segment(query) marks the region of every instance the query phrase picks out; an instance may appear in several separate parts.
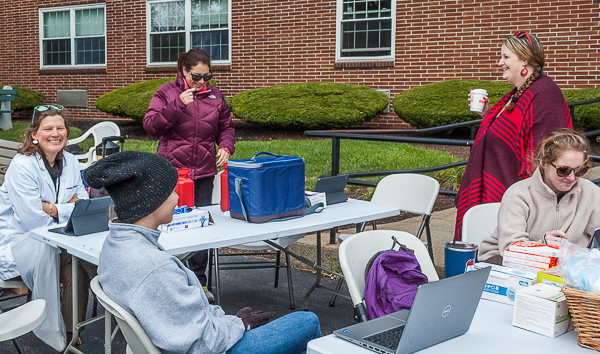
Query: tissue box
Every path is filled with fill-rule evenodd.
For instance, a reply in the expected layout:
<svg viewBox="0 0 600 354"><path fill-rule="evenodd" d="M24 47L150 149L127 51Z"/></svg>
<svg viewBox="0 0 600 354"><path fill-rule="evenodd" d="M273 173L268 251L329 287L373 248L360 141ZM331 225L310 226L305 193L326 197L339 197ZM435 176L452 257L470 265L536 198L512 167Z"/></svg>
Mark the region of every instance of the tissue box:
<svg viewBox="0 0 600 354"><path fill-rule="evenodd" d="M551 246L533 242L516 241L509 245L509 250L515 252L519 252L532 254L541 256L552 257L558 257L559 248L555 246Z"/></svg>
<svg viewBox="0 0 600 354"><path fill-rule="evenodd" d="M552 285L561 288L565 285L565 280L558 275L557 267L554 268L552 268L538 272L537 282Z"/></svg>
<svg viewBox="0 0 600 354"><path fill-rule="evenodd" d="M491 264L483 262L475 263L475 269L479 269L487 267L491 267L492 269L489 276L482 294L482 298L508 304L513 305L516 291L530 286L535 284L537 279L537 273L534 271L524 271Z"/></svg>
<svg viewBox="0 0 600 354"><path fill-rule="evenodd" d="M528 330L553 338L573 330L574 326L568 311L567 301L560 288L546 284L536 284L536 285L517 291L515 295L515 301L513 317L513 325Z"/></svg>
<svg viewBox="0 0 600 354"><path fill-rule="evenodd" d="M309 191L305 191L305 195L309 200L311 204L311 206L316 204L319 203L323 203L324 208L328 207L327 206L326 199L326 193Z"/></svg>
<svg viewBox="0 0 600 354"><path fill-rule="evenodd" d="M548 269L556 265L556 264L540 262L529 259L511 256L515 253L508 255L506 250L503 259L503 266L512 267L512 268L523 269L520 267L513 267L510 265L517 265L529 267L534 268L534 271L536 271Z"/></svg>
<svg viewBox="0 0 600 354"><path fill-rule="evenodd" d="M526 253L518 252L511 251L507 249L504 252L503 258L505 259L509 258L513 259L516 258L535 262L536 263L527 265L532 265L538 267L543 267L543 269L547 269L556 266L557 262L557 257L540 256L538 255Z"/></svg>
<svg viewBox="0 0 600 354"><path fill-rule="evenodd" d="M163 224L159 226L158 230L162 232L168 232L166 233L196 228L207 226L211 223L214 223L211 216L209 212L201 209L194 208L193 210L187 213L177 214L173 215L173 220L167 224Z"/></svg>

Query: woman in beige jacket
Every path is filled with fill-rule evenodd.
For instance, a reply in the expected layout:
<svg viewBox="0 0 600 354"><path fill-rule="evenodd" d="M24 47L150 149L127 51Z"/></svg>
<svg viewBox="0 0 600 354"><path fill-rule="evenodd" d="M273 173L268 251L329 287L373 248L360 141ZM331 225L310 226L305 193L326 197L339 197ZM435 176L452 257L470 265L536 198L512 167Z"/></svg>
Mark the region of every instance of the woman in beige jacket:
<svg viewBox="0 0 600 354"><path fill-rule="evenodd" d="M559 246L563 239L582 246L587 245L596 228L600 227L600 188L588 180L580 179L589 169L589 155L590 147L587 138L580 134L567 129L560 129L555 131L542 141L538 154L538 166L532 177L518 182L511 186L503 196L498 217L498 226L491 236L483 240L480 246L478 257L481 261L500 263L504 251L513 241L530 241Z"/></svg>

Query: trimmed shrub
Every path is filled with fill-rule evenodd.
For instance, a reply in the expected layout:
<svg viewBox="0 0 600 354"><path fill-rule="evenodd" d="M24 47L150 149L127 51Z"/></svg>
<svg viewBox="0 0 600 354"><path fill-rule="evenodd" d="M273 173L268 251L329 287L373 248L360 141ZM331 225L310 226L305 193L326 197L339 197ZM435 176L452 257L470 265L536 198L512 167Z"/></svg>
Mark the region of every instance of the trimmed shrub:
<svg viewBox="0 0 600 354"><path fill-rule="evenodd" d="M168 82L174 81L175 77L156 79L133 84L116 90L100 96L95 102L96 107L100 110L118 116L129 117L141 124L146 113L150 102L154 94L160 86ZM215 80L212 79L208 82L215 87Z"/></svg>
<svg viewBox="0 0 600 354"><path fill-rule="evenodd" d="M45 96L43 93L30 89L18 86L7 84L0 84L0 88L6 85L10 86L15 90L17 90L17 100L11 102L11 109L16 111L17 110L22 110L34 107L43 103Z"/></svg>
<svg viewBox="0 0 600 354"><path fill-rule="evenodd" d="M244 121L269 126L277 126L301 129L328 128L345 128L357 126L373 118L389 104L388 96L369 87L341 83L319 82L310 83L298 83L259 88L239 93L233 97L230 106L233 114Z"/></svg>
<svg viewBox="0 0 600 354"><path fill-rule="evenodd" d="M168 82L175 80L175 77L159 79L146 81L127 86L105 94L96 99L95 104L99 110L118 116L129 117L140 123L141 123L146 112L151 99L153 95L159 87Z"/></svg>
<svg viewBox="0 0 600 354"><path fill-rule="evenodd" d="M410 89L395 96L392 102L394 110L402 120L417 128L426 128L479 119L479 115L469 111L467 96L471 89L482 88L488 91L490 106L494 104L510 91L514 87L511 83L476 80L450 80L426 85ZM600 129L600 102L591 104L575 107L575 113L574 126L586 130ZM600 88L592 88L588 89L562 90L566 100L569 103L600 98Z"/></svg>
<svg viewBox="0 0 600 354"><path fill-rule="evenodd" d="M424 85L402 92L395 96L392 102L393 109L400 118L415 128L424 128L433 127L479 119L479 115L469 110L467 98L469 93L472 89L481 88L487 90L491 107L514 87L511 83L479 80L450 80L447 81Z"/></svg>
<svg viewBox="0 0 600 354"><path fill-rule="evenodd" d="M574 116L574 125L587 131L600 129L600 102L595 102L597 103L588 104L575 107ZM563 90L563 93L567 102L570 103L600 98L600 88L588 88L590 89L567 90Z"/></svg>

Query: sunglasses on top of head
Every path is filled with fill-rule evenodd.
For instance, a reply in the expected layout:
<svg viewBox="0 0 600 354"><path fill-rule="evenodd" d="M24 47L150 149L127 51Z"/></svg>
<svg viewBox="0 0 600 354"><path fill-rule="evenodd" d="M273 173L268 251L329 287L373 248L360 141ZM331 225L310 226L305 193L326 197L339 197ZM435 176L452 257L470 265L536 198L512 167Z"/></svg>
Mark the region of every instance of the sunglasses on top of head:
<svg viewBox="0 0 600 354"><path fill-rule="evenodd" d="M533 48L534 46L532 41L528 33L524 31L519 31L515 33L515 37L519 38L526 37Z"/></svg>
<svg viewBox="0 0 600 354"><path fill-rule="evenodd" d="M35 115L36 111L43 112L44 112L50 109L54 109L58 111L63 111L64 109L65 108L61 105L39 105L35 107L34 107L33 111L32 120L32 125L35 119Z"/></svg>
<svg viewBox="0 0 600 354"><path fill-rule="evenodd" d="M556 173L558 177L565 177L570 176L571 173L574 172L575 177L581 177L586 174L590 167L587 163L579 167L574 169L570 167L566 166L557 166L552 163L549 163L556 169Z"/></svg>
<svg viewBox="0 0 600 354"><path fill-rule="evenodd" d="M204 82L207 82L214 77L212 73L208 73L203 75L193 73L188 69L185 70L191 75L193 81L197 81L204 80Z"/></svg>

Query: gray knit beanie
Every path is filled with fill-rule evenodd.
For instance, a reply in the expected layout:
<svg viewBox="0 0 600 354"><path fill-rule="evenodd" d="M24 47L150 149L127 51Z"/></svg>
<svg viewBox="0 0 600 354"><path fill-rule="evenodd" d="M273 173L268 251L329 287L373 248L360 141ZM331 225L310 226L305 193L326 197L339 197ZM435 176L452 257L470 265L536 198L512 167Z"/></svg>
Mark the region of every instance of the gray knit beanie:
<svg viewBox="0 0 600 354"><path fill-rule="evenodd" d="M104 187L113 200L119 221L125 223L132 223L149 215L160 207L172 193L177 183L178 175L177 170L164 158L155 154L135 151L126 151L113 154L98 161L84 171L83 177L89 186L99 189Z"/></svg>

